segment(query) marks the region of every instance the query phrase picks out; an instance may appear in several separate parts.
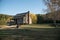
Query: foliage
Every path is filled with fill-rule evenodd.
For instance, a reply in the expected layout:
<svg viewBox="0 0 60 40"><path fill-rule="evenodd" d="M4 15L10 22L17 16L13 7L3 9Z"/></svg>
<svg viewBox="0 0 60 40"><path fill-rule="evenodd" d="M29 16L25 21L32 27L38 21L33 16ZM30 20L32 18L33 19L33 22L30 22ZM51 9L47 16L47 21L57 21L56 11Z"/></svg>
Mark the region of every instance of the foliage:
<svg viewBox="0 0 60 40"><path fill-rule="evenodd" d="M34 14L30 14L31 19L32 17L32 22L33 24L37 23L37 16Z"/></svg>
<svg viewBox="0 0 60 40"><path fill-rule="evenodd" d="M51 13L53 13L53 21L56 26L56 22L57 18L59 18L60 20L60 17L59 17L55 17L58 16L58 12L55 12L60 10L60 0L44 0L44 1Z"/></svg>
<svg viewBox="0 0 60 40"><path fill-rule="evenodd" d="M0 25L3 25L7 23L7 21L9 21L12 17L13 16L2 14L0 14Z"/></svg>
<svg viewBox="0 0 60 40"><path fill-rule="evenodd" d="M38 14L36 14L37 18L37 23L39 24L43 23L44 20L42 15Z"/></svg>

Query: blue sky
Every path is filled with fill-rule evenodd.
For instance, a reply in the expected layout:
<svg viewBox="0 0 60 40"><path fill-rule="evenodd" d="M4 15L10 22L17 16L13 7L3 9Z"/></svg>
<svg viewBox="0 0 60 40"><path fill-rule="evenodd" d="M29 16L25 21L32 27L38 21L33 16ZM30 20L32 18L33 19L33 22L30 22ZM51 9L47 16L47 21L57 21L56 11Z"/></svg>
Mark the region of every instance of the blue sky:
<svg viewBox="0 0 60 40"><path fill-rule="evenodd" d="M48 7L45 6L43 0L0 0L0 14L4 13L2 14L16 15L14 14L25 12L29 11L33 13L40 14L44 14L46 12L42 12Z"/></svg>

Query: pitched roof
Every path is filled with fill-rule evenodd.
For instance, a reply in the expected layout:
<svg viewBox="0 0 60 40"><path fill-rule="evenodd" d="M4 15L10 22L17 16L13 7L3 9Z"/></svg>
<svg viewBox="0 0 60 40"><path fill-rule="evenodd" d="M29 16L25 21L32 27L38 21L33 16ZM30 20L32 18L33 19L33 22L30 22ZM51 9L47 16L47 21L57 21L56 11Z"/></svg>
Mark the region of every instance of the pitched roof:
<svg viewBox="0 0 60 40"><path fill-rule="evenodd" d="M25 15L29 13L29 10L28 12L20 13L17 14L13 17L15 18L19 18L20 16L20 18L25 16Z"/></svg>

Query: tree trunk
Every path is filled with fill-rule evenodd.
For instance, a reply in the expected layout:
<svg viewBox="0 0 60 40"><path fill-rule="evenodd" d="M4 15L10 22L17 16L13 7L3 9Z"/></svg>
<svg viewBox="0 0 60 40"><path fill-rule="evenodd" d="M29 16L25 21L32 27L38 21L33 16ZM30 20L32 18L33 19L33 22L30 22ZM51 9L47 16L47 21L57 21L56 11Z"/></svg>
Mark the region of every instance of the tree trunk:
<svg viewBox="0 0 60 40"><path fill-rule="evenodd" d="M54 21L54 26L57 27L56 20L52 20Z"/></svg>

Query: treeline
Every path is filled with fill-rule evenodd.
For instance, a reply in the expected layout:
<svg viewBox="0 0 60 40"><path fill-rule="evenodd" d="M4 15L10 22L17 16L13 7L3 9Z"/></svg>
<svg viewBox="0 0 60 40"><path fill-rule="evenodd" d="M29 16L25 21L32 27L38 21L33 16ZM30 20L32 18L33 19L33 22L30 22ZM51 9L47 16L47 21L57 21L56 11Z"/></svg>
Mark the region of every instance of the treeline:
<svg viewBox="0 0 60 40"><path fill-rule="evenodd" d="M35 14L31 13L30 16L32 19L32 23L35 24L44 24L49 23L53 23L54 19L53 21L54 17L53 19L53 13L41 14ZM13 16L10 15L0 14L0 25L4 25L7 24L8 20L9 22L11 18L12 20ZM59 19L55 22L60 23L60 18L56 17ZM60 13L58 14L59 15L60 15ZM60 16L59 16L59 17L60 17Z"/></svg>
<svg viewBox="0 0 60 40"><path fill-rule="evenodd" d="M56 23L60 23L60 15L59 17L60 13L56 13L58 14L54 17L54 14L52 13L48 13L46 14L33 14L31 15L33 24L48 24L52 23L53 25L55 19L56 21ZM58 11L57 10L57 12L58 12Z"/></svg>
<svg viewBox="0 0 60 40"><path fill-rule="evenodd" d="M32 19L32 23L35 24L40 24L44 23L44 15L46 14L41 15L43 14L30 14L30 15Z"/></svg>
<svg viewBox="0 0 60 40"><path fill-rule="evenodd" d="M13 17L13 16L2 14L0 14L0 25L4 25L8 22L7 21L11 20L9 19Z"/></svg>

